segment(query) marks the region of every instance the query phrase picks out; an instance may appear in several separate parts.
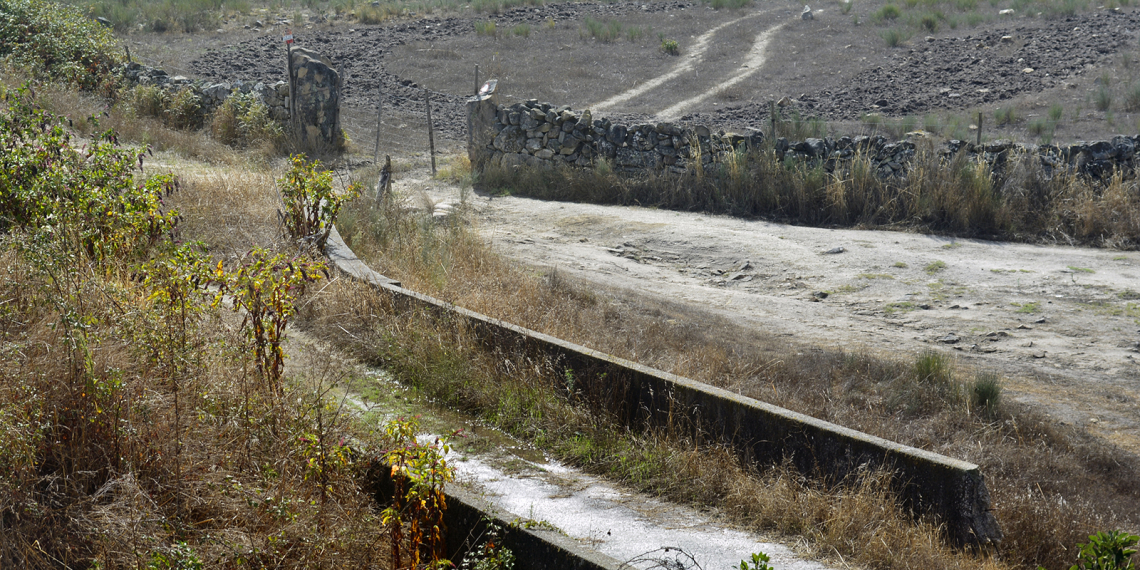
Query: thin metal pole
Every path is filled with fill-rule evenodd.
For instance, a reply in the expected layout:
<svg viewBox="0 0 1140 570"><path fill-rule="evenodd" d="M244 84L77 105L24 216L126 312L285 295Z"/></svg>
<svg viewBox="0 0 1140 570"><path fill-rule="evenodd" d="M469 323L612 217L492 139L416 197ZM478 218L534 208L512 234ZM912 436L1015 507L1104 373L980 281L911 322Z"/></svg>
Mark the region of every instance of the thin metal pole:
<svg viewBox="0 0 1140 570"><path fill-rule="evenodd" d="M375 141L374 157L373 164L378 165L379 148L381 132L382 102L383 104L383 90L382 79L381 81L378 90L377 121Z"/></svg>
<svg viewBox="0 0 1140 570"><path fill-rule="evenodd" d="M429 147L431 162L432 175L435 176L437 172L435 154L433 128L433 123L431 115L430 93L426 87L424 90L424 98L427 111L428 132L429 142Z"/></svg>
<svg viewBox="0 0 1140 570"><path fill-rule="evenodd" d="M480 88L479 77L479 66L477 63L475 66L475 81L474 94L477 96L479 93Z"/></svg>

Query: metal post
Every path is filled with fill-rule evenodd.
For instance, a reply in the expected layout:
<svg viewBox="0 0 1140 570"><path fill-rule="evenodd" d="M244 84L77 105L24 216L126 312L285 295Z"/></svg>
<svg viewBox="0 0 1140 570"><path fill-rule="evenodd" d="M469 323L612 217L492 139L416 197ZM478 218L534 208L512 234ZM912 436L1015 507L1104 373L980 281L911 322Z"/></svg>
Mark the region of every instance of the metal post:
<svg viewBox="0 0 1140 570"><path fill-rule="evenodd" d="M479 76L479 66L477 63L475 66L475 81L474 93L477 97L480 89Z"/></svg>
<svg viewBox="0 0 1140 570"><path fill-rule="evenodd" d="M424 96L427 113L429 147L431 162L432 175L435 176L437 171L436 165L433 130L433 124L431 114L430 93L426 87L424 90Z"/></svg>

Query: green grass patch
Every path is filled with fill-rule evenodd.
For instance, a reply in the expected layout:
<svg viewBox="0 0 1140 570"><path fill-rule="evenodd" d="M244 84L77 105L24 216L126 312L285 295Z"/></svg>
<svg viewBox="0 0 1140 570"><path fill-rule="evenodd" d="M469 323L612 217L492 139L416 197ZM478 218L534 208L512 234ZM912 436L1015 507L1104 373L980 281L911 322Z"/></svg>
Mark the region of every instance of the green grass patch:
<svg viewBox="0 0 1140 570"><path fill-rule="evenodd" d="M884 308L884 312L889 315L893 314L914 311L919 307L911 302L893 302L887 304Z"/></svg>
<svg viewBox="0 0 1140 570"><path fill-rule="evenodd" d="M1010 304L1017 308L1016 313L1029 314L1033 314L1040 311L1040 306L1039 302L1016 303L1015 302Z"/></svg>
<svg viewBox="0 0 1140 570"><path fill-rule="evenodd" d="M878 279L883 279L892 280L896 278L889 274L883 273L862 273L858 275L858 278L871 280Z"/></svg>
<svg viewBox="0 0 1140 570"><path fill-rule="evenodd" d="M925 272L932 275L939 272L944 270L947 266L946 263L940 260L936 260L928 264L924 268Z"/></svg>
<svg viewBox="0 0 1140 570"><path fill-rule="evenodd" d="M904 262L898 261L900 262L895 262L892 267L901 268L906 268L909 266Z"/></svg>
<svg viewBox="0 0 1140 570"><path fill-rule="evenodd" d="M1076 273L1086 273L1091 274L1096 272L1092 269L1072 266L1068 266L1068 269Z"/></svg>

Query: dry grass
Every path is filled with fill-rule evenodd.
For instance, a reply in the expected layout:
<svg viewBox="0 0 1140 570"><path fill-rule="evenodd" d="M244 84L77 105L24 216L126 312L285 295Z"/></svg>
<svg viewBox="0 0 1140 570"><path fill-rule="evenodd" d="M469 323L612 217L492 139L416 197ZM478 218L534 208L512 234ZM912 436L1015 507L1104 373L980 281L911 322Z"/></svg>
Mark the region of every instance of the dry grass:
<svg viewBox="0 0 1140 570"><path fill-rule="evenodd" d="M943 234L1035 242L1055 242L1129 248L1140 246L1140 187L1136 178L1117 174L1103 181L1067 173L1048 175L1035 157L1015 157L1000 173L961 154L945 161L928 142L921 142L907 177L882 179L866 156L857 156L843 169L830 174L817 165L783 163L768 149L738 155L693 176L654 175L634 177L619 175L609 170L521 169L508 172L492 167L480 179L486 189L547 199L609 204L632 204L689 211L696 210L822 226L835 225L925 231ZM812 130L810 124L801 124L793 130Z"/></svg>
<svg viewBox="0 0 1140 570"><path fill-rule="evenodd" d="M1009 567L992 558L959 551L943 544L937 526L913 520L898 504L886 472L866 472L829 485L807 479L788 464L757 470L755 466L744 466L730 448L704 442L682 423L666 430L629 430L601 411L590 411L568 394L564 379L556 374L553 363L533 360L519 355L488 352L464 330L423 314L396 311L387 299L359 284L342 282L333 285L313 306L306 325L330 335L337 343L356 351L361 358L382 366L442 405L467 411L520 437L525 437L585 470L609 476L677 501L712 506L742 526L759 531L775 531L803 537L813 555L871 568L974 568L997 569Z"/></svg>
<svg viewBox="0 0 1140 570"><path fill-rule="evenodd" d="M126 260L80 263L59 274L50 261L26 249L25 236L13 230L0 243L0 415L0 566L16 568L98 568L183 567L237 568L388 567L383 530L372 496L365 491L349 454L321 459L321 449L347 452L346 440L366 449L384 445L328 397L360 371L323 346L293 343L289 349L294 358L281 398L259 381L240 332L241 315L203 306L205 298L190 301L203 312L182 320L163 310ZM206 239L216 252L241 252L275 237L272 178L263 174L204 167L190 175L174 200L188 209L182 237Z"/></svg>
<svg viewBox="0 0 1140 570"><path fill-rule="evenodd" d="M694 309L582 286L555 272L544 273L520 266L493 254L463 221L440 225L413 208L419 197L379 204L365 200L343 214L340 227L350 245L376 269L411 288L506 321L896 441L980 464L1007 538L996 554L1010 565L1059 567L1071 564L1069 548L1099 529L1136 526L1140 520L1140 460L1073 428L1061 428L1038 413L1013 403L992 411L971 409L971 371L948 369L945 378L935 382L918 378L911 362L883 359L872 355L798 346L749 330L742 330L721 319ZM399 346L363 356L394 368L409 367L416 382L447 384L432 392L456 401L481 401L467 375L448 381L446 374L424 372L434 366L459 366L461 361L478 358L478 351L464 352L464 340L451 332L430 332L389 321L377 325L385 341ZM831 518L799 512L769 526L790 532L803 532L849 556L837 543L859 544L866 536L817 531L817 521ZM903 546L897 544L860 561L875 567L892 568L922 565ZM419 346L424 335L437 335L436 342L454 345L444 356ZM484 415L502 405L489 396L474 408ZM587 463L606 466L613 460L593 454ZM723 490L704 495L717 504L726 496ZM465 374L501 375L495 365L486 370ZM937 567L952 567L961 561L933 564ZM862 526L851 524L848 531L865 531ZM658 464L664 475L676 471ZM698 483L685 479L685 490ZM919 545L930 538L912 538ZM420 379L434 374L439 380ZM659 483L669 489L677 483Z"/></svg>

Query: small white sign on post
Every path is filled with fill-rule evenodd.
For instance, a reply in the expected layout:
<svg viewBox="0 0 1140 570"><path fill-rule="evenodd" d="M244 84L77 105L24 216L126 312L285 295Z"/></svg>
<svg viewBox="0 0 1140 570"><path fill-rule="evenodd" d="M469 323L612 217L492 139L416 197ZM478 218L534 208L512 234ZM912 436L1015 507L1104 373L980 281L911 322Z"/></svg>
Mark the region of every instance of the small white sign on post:
<svg viewBox="0 0 1140 570"><path fill-rule="evenodd" d="M291 32L291 30L288 30L283 37L284 42L288 45L292 44L294 40L293 41L293 36Z"/></svg>

